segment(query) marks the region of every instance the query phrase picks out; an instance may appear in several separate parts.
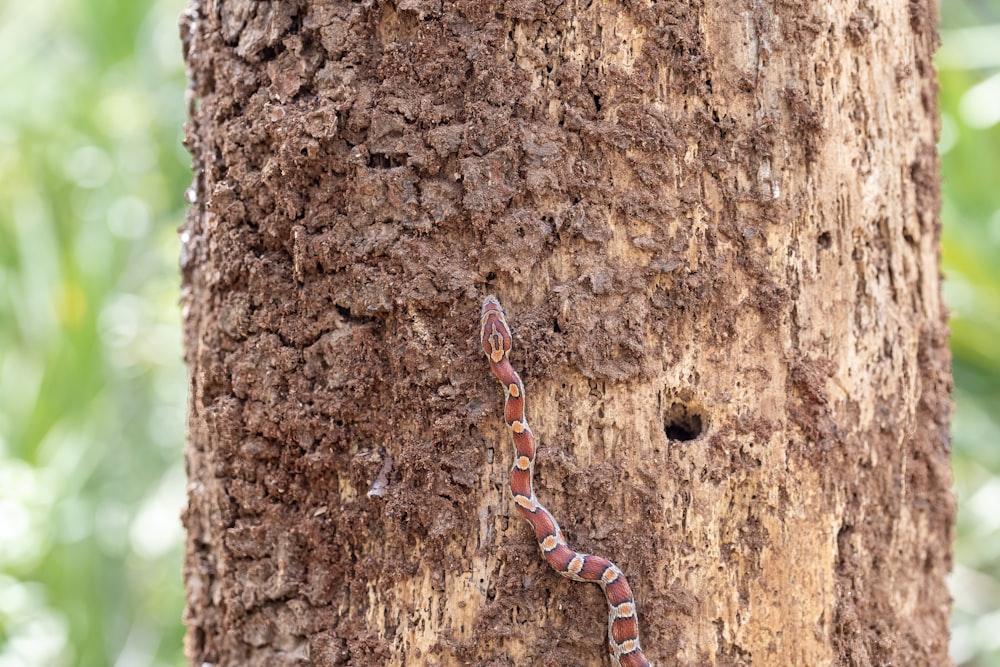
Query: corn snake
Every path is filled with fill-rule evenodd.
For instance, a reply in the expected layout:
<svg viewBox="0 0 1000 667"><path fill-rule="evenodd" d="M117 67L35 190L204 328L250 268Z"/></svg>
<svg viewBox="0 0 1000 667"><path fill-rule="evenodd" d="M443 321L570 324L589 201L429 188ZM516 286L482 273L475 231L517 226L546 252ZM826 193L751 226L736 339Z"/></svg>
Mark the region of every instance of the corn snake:
<svg viewBox="0 0 1000 667"><path fill-rule="evenodd" d="M613 667L651 667L642 650L638 635L638 621L634 596L622 571L608 559L575 551L568 544L555 518L535 497L532 481L536 450L534 438L526 419L524 385L508 359L513 339L502 308L496 297L488 296L484 301L481 313L481 342L492 372L501 384L505 395L504 414L505 422L511 431L515 450L515 460L510 472L509 485L516 508L532 527L545 561L562 576L578 581L595 583L601 586L608 601L608 648Z"/></svg>

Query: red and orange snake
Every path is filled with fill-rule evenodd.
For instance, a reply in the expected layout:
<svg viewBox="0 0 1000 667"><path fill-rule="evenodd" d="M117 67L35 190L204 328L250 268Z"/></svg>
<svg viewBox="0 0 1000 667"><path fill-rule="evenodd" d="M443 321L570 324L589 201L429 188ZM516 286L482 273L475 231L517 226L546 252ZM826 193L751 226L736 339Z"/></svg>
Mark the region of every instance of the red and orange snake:
<svg viewBox="0 0 1000 667"><path fill-rule="evenodd" d="M532 481L536 450L534 438L526 419L524 385L508 359L513 339L502 308L497 298L487 296L481 310L481 342L492 372L502 385L505 396L505 422L511 429L515 450L515 459L510 473L509 486L517 510L531 525L545 561L562 576L578 581L597 583L602 587L608 602L608 646L612 664L616 667L651 667L640 646L635 598L622 571L608 559L578 552L569 547L554 517L535 497Z"/></svg>

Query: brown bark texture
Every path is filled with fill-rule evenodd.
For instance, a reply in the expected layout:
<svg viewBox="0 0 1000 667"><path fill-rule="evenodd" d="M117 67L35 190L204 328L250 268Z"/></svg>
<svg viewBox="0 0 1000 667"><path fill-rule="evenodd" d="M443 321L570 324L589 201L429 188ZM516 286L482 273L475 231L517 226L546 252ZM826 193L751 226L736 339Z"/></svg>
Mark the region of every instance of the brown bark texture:
<svg viewBox="0 0 1000 667"><path fill-rule="evenodd" d="M536 489L577 549L610 557L625 571L637 595L643 644L655 665L946 665L950 539L954 512L949 469L950 368L940 290L936 85L931 59L937 40L933 2L536 1L192 0L181 26L192 87L187 141L197 170L182 240L183 303L190 396L186 651L192 665L606 665L606 611L599 588L562 579L542 562L530 530L515 512L505 485L512 456L499 390L478 344L478 308L488 292L502 299L514 331L513 362L526 383L528 417L539 441Z"/></svg>

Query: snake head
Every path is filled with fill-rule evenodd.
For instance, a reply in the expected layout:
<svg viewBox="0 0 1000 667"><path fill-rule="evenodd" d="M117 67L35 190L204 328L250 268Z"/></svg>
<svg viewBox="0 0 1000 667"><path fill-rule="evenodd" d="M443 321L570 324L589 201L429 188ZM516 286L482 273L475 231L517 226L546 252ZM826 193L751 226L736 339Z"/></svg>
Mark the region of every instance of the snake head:
<svg viewBox="0 0 1000 667"><path fill-rule="evenodd" d="M481 313L481 341L485 353L492 363L499 363L510 352L512 341L510 331L502 308L498 300L492 296L487 296L484 301Z"/></svg>

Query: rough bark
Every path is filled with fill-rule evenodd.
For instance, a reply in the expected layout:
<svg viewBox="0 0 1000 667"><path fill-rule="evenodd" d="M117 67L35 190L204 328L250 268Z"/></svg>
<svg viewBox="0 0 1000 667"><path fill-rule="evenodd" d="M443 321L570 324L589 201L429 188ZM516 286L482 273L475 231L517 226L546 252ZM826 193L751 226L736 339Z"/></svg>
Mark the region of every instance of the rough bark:
<svg viewBox="0 0 1000 667"><path fill-rule="evenodd" d="M728 2L397 2L194 0L181 23L193 94L188 139L196 170L190 217L182 232L186 350L190 371L187 654L193 665L603 665L605 614L599 589L561 579L541 562L529 530L515 515L504 486L511 455L499 394L476 341L480 300L491 291L502 298L515 331L514 363L527 384L529 418L540 441L537 491L577 547L615 559L636 589L644 646L657 665L946 665L952 499L948 463L949 361L939 283L934 4L927 2L732 3Z"/></svg>

